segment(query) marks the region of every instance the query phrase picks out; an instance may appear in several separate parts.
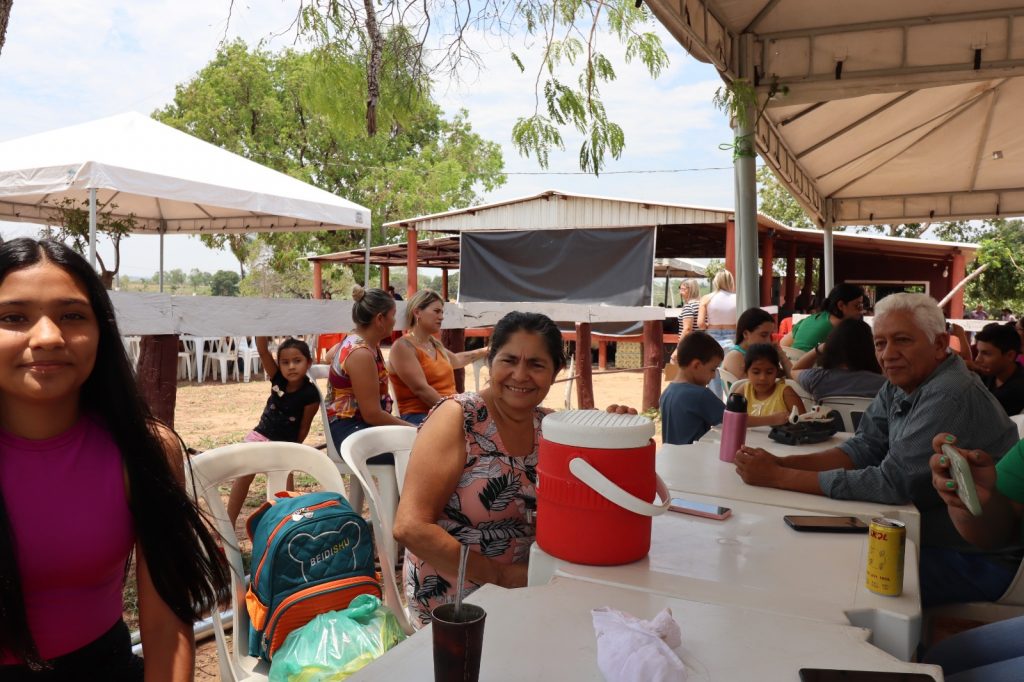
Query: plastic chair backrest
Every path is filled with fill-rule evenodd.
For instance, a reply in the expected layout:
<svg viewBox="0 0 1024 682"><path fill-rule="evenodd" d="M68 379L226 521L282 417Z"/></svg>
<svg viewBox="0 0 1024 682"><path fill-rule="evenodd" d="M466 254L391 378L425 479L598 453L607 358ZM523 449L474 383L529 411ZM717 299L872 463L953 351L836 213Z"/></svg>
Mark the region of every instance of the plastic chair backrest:
<svg viewBox="0 0 1024 682"><path fill-rule="evenodd" d="M385 603L395 614L406 633L411 635L412 629L399 597L399 586L394 569L396 562L396 544L393 539L394 513L384 502L381 491L370 472L367 460L383 453L393 453L395 458L394 476L399 484L403 480L408 459L417 431L415 427L409 426L388 425L368 428L350 435L342 442L340 450L342 458L357 478L367 498L371 514L371 521L380 558L381 571L384 578Z"/></svg>
<svg viewBox="0 0 1024 682"><path fill-rule="evenodd" d="M791 346L785 346L780 344L779 346L791 362L795 362L804 356L806 352Z"/></svg>
<svg viewBox="0 0 1024 682"><path fill-rule="evenodd" d="M860 396L830 396L820 399L819 404L823 407L836 411L843 417L844 431L855 432L863 414L874 399Z"/></svg>
<svg viewBox="0 0 1024 682"><path fill-rule="evenodd" d="M1019 438L1024 439L1024 413L1016 415L1010 416L1011 421L1017 426L1018 430L1018 434Z"/></svg>
<svg viewBox="0 0 1024 682"><path fill-rule="evenodd" d="M744 378L739 379L731 384L728 393L733 393L737 391L737 389L742 390L748 382L748 379Z"/></svg>
<svg viewBox="0 0 1024 682"><path fill-rule="evenodd" d="M786 379L786 384L795 391L804 403L805 408L809 409L813 405L815 401L813 397L797 380L791 379Z"/></svg>
<svg viewBox="0 0 1024 682"><path fill-rule="evenodd" d="M732 385L741 380L744 377L739 377L719 367L718 371L721 379L724 385L724 389L726 394L732 393Z"/></svg>
<svg viewBox="0 0 1024 682"><path fill-rule="evenodd" d="M258 473L267 474L267 495L270 500L276 491L285 489L287 475L293 471L302 471L314 477L325 491L345 493L344 485L336 466L320 451L305 445L283 442L260 442L229 445L213 449L186 460L191 476L191 484L187 486L195 497L204 501L224 547L226 557L231 568L233 624L233 650L228 654L223 626L218 611L214 610L213 623L222 680L266 679L266 665L258 658L240 653L239 646L244 647L248 637L249 621L245 600L246 582L239 545L219 491L220 484L238 477Z"/></svg>

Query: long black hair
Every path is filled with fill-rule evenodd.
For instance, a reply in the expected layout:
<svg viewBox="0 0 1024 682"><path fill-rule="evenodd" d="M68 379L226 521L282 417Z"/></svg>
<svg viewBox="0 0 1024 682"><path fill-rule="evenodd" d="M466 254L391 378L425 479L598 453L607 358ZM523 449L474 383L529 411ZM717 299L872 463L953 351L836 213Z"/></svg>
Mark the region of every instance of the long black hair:
<svg viewBox="0 0 1024 682"><path fill-rule="evenodd" d="M858 285L844 282L835 286L829 293L823 304L823 308L831 315L842 318L842 313L838 307L840 302L847 303L864 298L865 294L864 290Z"/></svg>
<svg viewBox="0 0 1024 682"><path fill-rule="evenodd" d="M181 621L191 624L229 595L229 573L219 548L204 519L175 476L155 422L136 385L115 318L112 303L98 276L84 259L62 242L21 238L0 244L0 282L12 272L47 261L69 273L86 290L100 332L94 369L79 390L79 405L99 419L118 446L128 479L129 505L136 535L158 594ZM32 667L44 665L29 629L8 514L0 497L0 647Z"/></svg>
<svg viewBox="0 0 1024 682"><path fill-rule="evenodd" d="M819 360L819 365L825 369L834 369L842 367L852 371L869 371L881 375L881 370L874 352L872 328L861 319L848 318L841 321L830 333L825 342L822 356Z"/></svg>
<svg viewBox="0 0 1024 682"><path fill-rule="evenodd" d="M748 309L741 314L736 323L736 329L735 344L738 345L742 344L745 332L752 332L765 323L774 323L774 319L772 315L759 307L754 307Z"/></svg>

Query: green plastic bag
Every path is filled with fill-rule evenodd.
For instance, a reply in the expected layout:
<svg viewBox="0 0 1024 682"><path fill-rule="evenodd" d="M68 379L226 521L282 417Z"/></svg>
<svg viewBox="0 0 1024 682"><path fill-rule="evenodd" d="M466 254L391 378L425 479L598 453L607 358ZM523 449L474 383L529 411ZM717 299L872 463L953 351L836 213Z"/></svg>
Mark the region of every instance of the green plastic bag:
<svg viewBox="0 0 1024 682"><path fill-rule="evenodd" d="M364 594L355 598L346 610L329 612L318 615L306 625L291 632L273 657L269 675L270 682L332 682L346 679L404 639L405 635L392 612L376 597Z"/></svg>

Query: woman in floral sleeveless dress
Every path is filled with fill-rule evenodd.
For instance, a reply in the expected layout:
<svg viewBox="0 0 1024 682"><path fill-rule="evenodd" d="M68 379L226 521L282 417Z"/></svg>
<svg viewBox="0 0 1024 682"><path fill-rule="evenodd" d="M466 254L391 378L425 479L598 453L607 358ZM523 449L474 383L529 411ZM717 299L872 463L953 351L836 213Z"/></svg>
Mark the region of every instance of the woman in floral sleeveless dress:
<svg viewBox="0 0 1024 682"><path fill-rule="evenodd" d="M505 316L495 328L489 357L490 383L481 393L467 393L451 397L436 405L420 430L412 452L394 528L395 537L407 547L404 571L405 591L416 628L428 623L433 606L454 601L460 544L469 545L470 555L463 595L489 582L508 587L525 586L529 549L535 537L534 523L526 512L534 507L537 454L541 420L549 410L540 407L555 377L564 364L561 336L553 321L542 315L516 312Z"/></svg>

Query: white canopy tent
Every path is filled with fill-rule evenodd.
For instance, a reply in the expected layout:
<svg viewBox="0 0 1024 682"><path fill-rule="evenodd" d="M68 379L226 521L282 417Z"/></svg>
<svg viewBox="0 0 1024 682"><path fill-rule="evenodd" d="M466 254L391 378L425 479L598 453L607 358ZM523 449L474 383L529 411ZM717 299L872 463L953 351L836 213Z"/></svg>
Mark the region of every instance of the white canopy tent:
<svg viewBox="0 0 1024 682"><path fill-rule="evenodd" d="M134 217L134 232L161 235L161 272L163 270L163 234L206 234L309 231L344 229L365 230L369 246L371 215L369 209L215 146L136 112L132 112L0 143L0 219L57 225L60 202L70 198L80 207L87 201L90 215L90 262L95 266L96 211L111 211L114 217Z"/></svg>
<svg viewBox="0 0 1024 682"><path fill-rule="evenodd" d="M859 0L855 2L822 2L818 0L646 0L655 15L694 57L714 64L727 84L742 79L753 85L764 114L757 121L737 122L737 135L752 132L757 151L825 232L826 284L832 286L831 229L833 225L936 221L1024 214L1024 130L1019 123L1024 96L1024 6L1019 0ZM737 159L737 235L740 272L756 273L755 193L752 157ZM740 295L752 296L756 286L750 276L740 283Z"/></svg>

